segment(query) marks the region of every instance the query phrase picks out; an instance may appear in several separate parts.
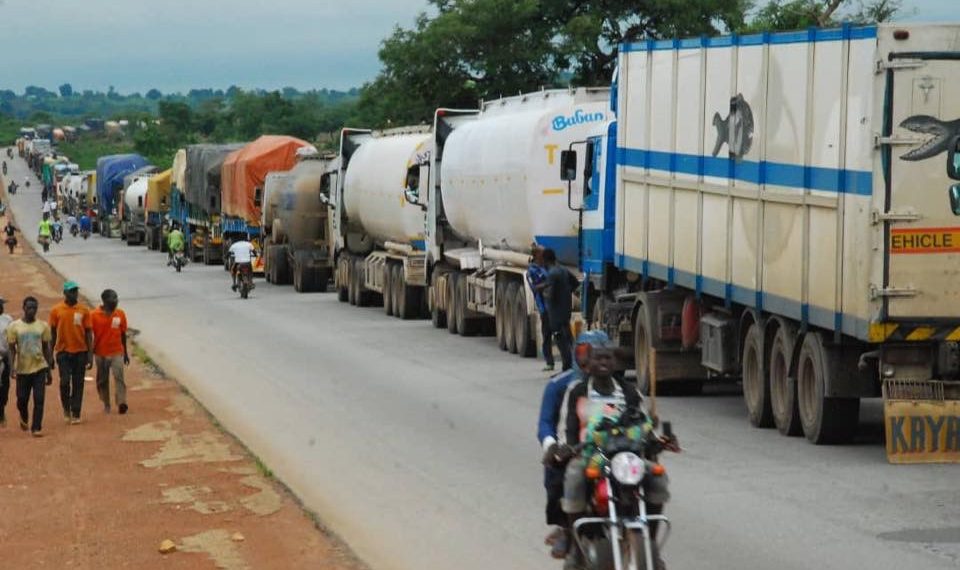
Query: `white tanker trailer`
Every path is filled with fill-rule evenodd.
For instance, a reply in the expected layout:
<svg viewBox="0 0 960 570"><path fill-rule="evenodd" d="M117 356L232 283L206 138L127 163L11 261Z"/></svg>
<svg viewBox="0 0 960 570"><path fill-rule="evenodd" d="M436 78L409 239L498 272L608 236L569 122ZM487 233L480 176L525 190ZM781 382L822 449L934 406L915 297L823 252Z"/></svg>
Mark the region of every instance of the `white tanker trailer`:
<svg viewBox="0 0 960 570"><path fill-rule="evenodd" d="M425 237L425 211L405 197L407 191L418 186L421 165L429 164L433 137L429 128L415 127L379 132L345 129L341 137L340 170L331 205L334 211L333 226L337 241L337 269L335 282L340 300L363 306L381 298L387 314L407 319L424 314L427 283Z"/></svg>
<svg viewBox="0 0 960 570"><path fill-rule="evenodd" d="M501 349L527 356L535 355L540 326L533 295L525 278L533 244L554 249L560 263L575 271L580 257L578 214L572 207L558 168L561 152L584 140L610 118L608 89L546 90L486 103L479 113L453 110L439 110L435 119L435 151L430 168L438 183L431 186L424 206L428 209L428 237L431 280L429 307L434 325L462 335L495 330Z"/></svg>
<svg viewBox="0 0 960 570"><path fill-rule="evenodd" d="M144 218L145 220L145 203L148 187L149 175L141 175L134 179L123 192L121 219L121 237L131 246L145 243L146 236Z"/></svg>

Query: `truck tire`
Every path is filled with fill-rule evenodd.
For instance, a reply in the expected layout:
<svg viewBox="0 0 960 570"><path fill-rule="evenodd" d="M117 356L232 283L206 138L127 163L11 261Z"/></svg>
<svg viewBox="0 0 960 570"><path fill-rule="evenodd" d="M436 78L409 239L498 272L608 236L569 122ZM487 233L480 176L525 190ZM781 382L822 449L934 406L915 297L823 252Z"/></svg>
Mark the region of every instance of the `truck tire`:
<svg viewBox="0 0 960 570"><path fill-rule="evenodd" d="M421 303L419 296L420 289L406 284L402 267L398 263L395 278L395 283L398 293L398 303L395 309L399 317L404 320L409 320L415 318L419 312Z"/></svg>
<svg viewBox="0 0 960 570"><path fill-rule="evenodd" d="M467 318L468 311L467 306L468 293L467 288L467 280L466 276L462 276L458 279L456 291L456 303L457 327L460 335L466 337L471 336L475 336L477 332L477 321Z"/></svg>
<svg viewBox="0 0 960 570"><path fill-rule="evenodd" d="M403 286L402 269L398 262L391 267L391 282L392 286L391 291L394 317L401 318Z"/></svg>
<svg viewBox="0 0 960 570"><path fill-rule="evenodd" d="M293 286L295 291L299 293L305 292L305 268L301 265L295 263L293 270Z"/></svg>
<svg viewBox="0 0 960 570"><path fill-rule="evenodd" d="M644 306L641 305L637 313L634 324L634 358L635 362L637 390L644 395L649 395L651 386L650 362L651 342L651 330L647 318L647 313Z"/></svg>
<svg viewBox="0 0 960 570"><path fill-rule="evenodd" d="M384 311L387 316L393 316L393 305L392 284L393 275L390 264L386 263L383 267L383 274L382 278L383 282L383 305Z"/></svg>
<svg viewBox="0 0 960 570"><path fill-rule="evenodd" d="M508 284L506 288L504 304L504 341L507 351L515 354L518 350L516 339L516 329L514 305L517 293L520 288L518 283L514 281Z"/></svg>
<svg viewBox="0 0 960 570"><path fill-rule="evenodd" d="M263 257L264 261L264 278L267 283L275 283L276 264L275 260L276 254L275 246L267 245L264 249L264 253Z"/></svg>
<svg viewBox="0 0 960 570"><path fill-rule="evenodd" d="M807 333L801 346L797 371L797 388L799 412L803 431L808 440L816 444L833 444L850 442L856 435L859 422L859 398L830 398L825 396L827 386L836 372L837 368L823 342L823 336L819 333Z"/></svg>
<svg viewBox="0 0 960 570"><path fill-rule="evenodd" d="M797 388L795 380L789 376L791 359L793 347L793 341L787 327L782 326L777 330L769 349L769 373L771 405L774 422L780 433L789 436L798 436L802 434L802 430L797 399Z"/></svg>
<svg viewBox="0 0 960 570"><path fill-rule="evenodd" d="M432 325L436 328L444 328L446 325L446 313L439 309L437 289L438 288L437 281L438 273L434 273L431 279L431 284L427 294L428 307Z"/></svg>
<svg viewBox="0 0 960 570"><path fill-rule="evenodd" d="M314 287L314 291L320 293L327 293L329 289L331 274L331 268L318 268L313 271Z"/></svg>
<svg viewBox="0 0 960 570"><path fill-rule="evenodd" d="M337 297L339 302L343 303L348 302L349 298L348 280L346 276L348 271L344 262L344 258L340 258L337 260L335 285L337 289Z"/></svg>
<svg viewBox="0 0 960 570"><path fill-rule="evenodd" d="M512 305L513 313L513 322L515 329L514 338L515 336L516 353L523 357L533 357L536 353L536 344L532 334L526 302L526 292L524 286L518 286L515 294L514 301Z"/></svg>
<svg viewBox="0 0 960 570"><path fill-rule="evenodd" d="M365 307L371 305L371 293L365 289L365 283L364 275L365 269L365 261L362 257L355 260L355 269L356 297L357 301L356 303L358 307Z"/></svg>
<svg viewBox="0 0 960 570"><path fill-rule="evenodd" d="M292 273L287 250L287 246L283 245L275 246L277 248L274 261L275 261L276 270L274 276L276 285L288 285L292 284Z"/></svg>
<svg viewBox="0 0 960 570"><path fill-rule="evenodd" d="M447 323L447 329L450 334L457 334L459 331L458 325L459 323L457 315L458 307L457 299L458 283L460 279L460 275L455 272L450 272L447 277L446 297L447 305L446 317Z"/></svg>
<svg viewBox="0 0 960 570"><path fill-rule="evenodd" d="M762 341L763 336L762 329L756 322L749 327L745 338L741 360L742 364L742 375L743 393L748 413L749 420L752 425L759 428L768 428L774 426L770 398L770 385L764 361Z"/></svg>
<svg viewBox="0 0 960 570"><path fill-rule="evenodd" d="M347 281L346 286L348 293L348 301L350 305L357 305L356 272L355 266L353 259L348 257L345 262Z"/></svg>
<svg viewBox="0 0 960 570"><path fill-rule="evenodd" d="M495 294L496 296L495 323L495 331L498 347L505 352L507 349L506 335L508 307L509 305L507 297L507 282L501 281L497 283Z"/></svg>

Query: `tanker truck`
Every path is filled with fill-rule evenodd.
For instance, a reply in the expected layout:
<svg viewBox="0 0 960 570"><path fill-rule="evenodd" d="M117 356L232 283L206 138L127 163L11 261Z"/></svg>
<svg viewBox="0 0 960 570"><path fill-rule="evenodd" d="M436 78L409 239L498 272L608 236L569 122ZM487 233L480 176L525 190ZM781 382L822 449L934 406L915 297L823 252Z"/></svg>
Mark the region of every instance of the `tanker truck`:
<svg viewBox="0 0 960 570"><path fill-rule="evenodd" d="M223 237L223 262L226 269L228 261L226 253L231 243L239 239L249 239L259 251L263 251L263 235L261 230L263 195L265 180L269 172L290 170L296 163L298 150L302 148L314 148L306 142L290 136L264 135L227 156L223 162L221 195L222 207L221 229ZM264 268L263 254L254 261L253 268L255 272L262 273Z"/></svg>
<svg viewBox="0 0 960 570"><path fill-rule="evenodd" d="M331 180L336 178L340 162L335 155L322 156L311 149L300 156L298 164L288 172L274 172L267 175L264 187L264 201L262 225L264 236L264 270L267 281L277 284L293 284L297 292L324 292L333 274L333 245L328 208Z"/></svg>
<svg viewBox="0 0 960 570"><path fill-rule="evenodd" d="M550 90L484 103L479 112L440 110L436 113L430 182L424 205L427 211L427 236L430 283L429 307L434 325L462 335L494 330L501 349L527 357L535 355L541 329L533 294L525 278L533 244L555 250L559 263L576 273L581 249L578 233L578 213L572 209L557 168L561 151L608 121L608 89Z"/></svg>
<svg viewBox="0 0 960 570"><path fill-rule="evenodd" d="M648 42L622 45L616 94L617 125L567 152L560 162L573 194L600 187L601 203L617 208L608 220L596 219L598 211L584 211L584 233L613 231L585 262L591 321L634 352L639 387L648 389L651 382L741 378L748 419L756 427L775 427L785 435L803 435L814 444L846 442L857 434L861 397L912 398L923 392L949 398L960 375L960 298L957 293L960 193L947 176L960 180L960 147L955 125L960 113L960 64L955 56L956 25L882 26ZM926 430L922 416L891 444L936 450L952 441L931 433L928 444L914 445ZM576 152L592 156L581 179Z"/></svg>
<svg viewBox="0 0 960 570"><path fill-rule="evenodd" d="M335 281L339 300L360 306L382 301L386 314L408 319L424 314L427 282L426 250L424 241L425 213L421 208L405 199L408 180L420 171L421 165L429 164L432 145L430 128L412 127L379 132L344 128L341 134L339 170L333 198L329 203L333 209L337 267ZM428 174L430 168L423 168L424 174Z"/></svg>
<svg viewBox="0 0 960 570"><path fill-rule="evenodd" d="M125 176L123 190L121 191L118 211L120 223L120 238L130 246L143 244L146 240L146 234L144 221L146 197L149 177L155 174L159 170L154 165L147 165Z"/></svg>
<svg viewBox="0 0 960 570"><path fill-rule="evenodd" d="M116 217L119 202L119 194L122 189L125 176L149 164L147 160L138 154L124 154L120 155L110 155L101 157L97 160L96 177L96 204L100 233L105 237L111 237L120 224Z"/></svg>

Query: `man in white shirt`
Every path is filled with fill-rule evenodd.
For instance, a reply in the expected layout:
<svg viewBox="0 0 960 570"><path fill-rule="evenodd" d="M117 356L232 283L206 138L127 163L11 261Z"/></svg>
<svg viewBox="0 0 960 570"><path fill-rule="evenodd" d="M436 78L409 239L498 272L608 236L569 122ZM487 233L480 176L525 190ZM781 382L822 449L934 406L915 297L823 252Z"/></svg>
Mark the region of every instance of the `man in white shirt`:
<svg viewBox="0 0 960 570"><path fill-rule="evenodd" d="M12 323L13 319L10 315L4 313L4 306L5 300L0 296L0 427L5 426L5 408L8 401L10 384L10 372L12 367L12 363L10 359L6 333L8 326Z"/></svg>
<svg viewBox="0 0 960 570"><path fill-rule="evenodd" d="M254 245L245 239L241 239L230 246L228 253L232 261L231 267L232 281L232 290L237 291L237 278L239 274L239 270L242 265L246 265L251 269L252 258L256 255Z"/></svg>

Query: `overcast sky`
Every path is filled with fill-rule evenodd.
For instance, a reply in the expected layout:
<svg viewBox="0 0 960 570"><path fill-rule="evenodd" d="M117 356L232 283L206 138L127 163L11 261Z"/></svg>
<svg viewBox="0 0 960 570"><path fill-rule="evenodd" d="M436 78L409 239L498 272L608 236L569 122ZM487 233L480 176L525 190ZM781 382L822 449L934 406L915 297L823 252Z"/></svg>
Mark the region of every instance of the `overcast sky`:
<svg viewBox="0 0 960 570"><path fill-rule="evenodd" d="M21 90L31 84L53 89L67 81L76 89L105 90L112 85L123 94L157 87L165 92L204 87L226 88L234 84L244 87L278 88L283 87L348 89L372 79L379 69L377 53L381 41L397 25L410 28L417 13L428 5L424 0L0 0L0 89ZM909 21L960 21L960 0L905 0Z"/></svg>

